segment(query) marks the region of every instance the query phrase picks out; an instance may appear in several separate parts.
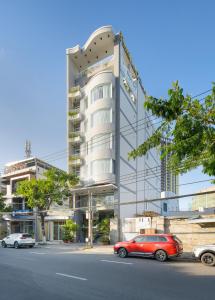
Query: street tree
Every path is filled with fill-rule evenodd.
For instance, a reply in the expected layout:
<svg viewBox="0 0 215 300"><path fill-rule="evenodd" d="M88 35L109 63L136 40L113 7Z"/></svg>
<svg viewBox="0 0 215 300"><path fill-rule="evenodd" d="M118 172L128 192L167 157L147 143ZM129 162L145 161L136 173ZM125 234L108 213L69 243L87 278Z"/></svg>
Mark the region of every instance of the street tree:
<svg viewBox="0 0 215 300"><path fill-rule="evenodd" d="M5 205L3 197L3 195L4 194L0 193L0 210L2 213L5 209Z"/></svg>
<svg viewBox="0 0 215 300"><path fill-rule="evenodd" d="M27 180L20 182L17 188L16 195L22 195L26 200L27 206L30 208L37 208L41 219L41 229L43 237L43 241L46 241L45 234L45 217L52 204L62 205L64 200L69 197L71 188L78 183L78 177L73 174L68 174L65 172L54 168L44 172L44 178Z"/></svg>
<svg viewBox="0 0 215 300"><path fill-rule="evenodd" d="M2 193L0 193L0 212L11 212L12 211L12 207L10 205L6 205L5 202L5 200Z"/></svg>
<svg viewBox="0 0 215 300"><path fill-rule="evenodd" d="M173 87L168 91L168 99L157 98L150 96L146 96L145 108L161 120L161 124L147 140L136 149L135 149L128 154L129 159L134 159L145 154L151 149L155 147L159 148L161 155L161 159L165 157L169 154L170 158L168 167L175 173L185 173L199 166L203 166L203 172L210 176L215 176L215 86L214 82L212 88L210 91L211 93L203 99L198 99L189 95L184 95L183 89L179 86L178 81L173 83ZM162 138L163 139L169 142L166 143L161 143Z"/></svg>

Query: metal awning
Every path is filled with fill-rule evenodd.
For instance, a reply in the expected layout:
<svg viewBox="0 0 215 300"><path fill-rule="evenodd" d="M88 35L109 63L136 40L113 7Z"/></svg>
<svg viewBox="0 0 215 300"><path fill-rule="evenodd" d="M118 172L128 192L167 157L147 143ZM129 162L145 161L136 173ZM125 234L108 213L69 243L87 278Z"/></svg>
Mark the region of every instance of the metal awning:
<svg viewBox="0 0 215 300"><path fill-rule="evenodd" d="M67 220L71 217L67 216L46 216L45 219L45 221L52 221L63 220Z"/></svg>
<svg viewBox="0 0 215 300"><path fill-rule="evenodd" d="M93 192L100 193L115 191L117 188L118 187L114 184L107 184L101 185L102 184L98 185L90 186L85 187L75 188L70 191L74 194L77 193L80 195L86 195L89 193L87 192L95 193Z"/></svg>

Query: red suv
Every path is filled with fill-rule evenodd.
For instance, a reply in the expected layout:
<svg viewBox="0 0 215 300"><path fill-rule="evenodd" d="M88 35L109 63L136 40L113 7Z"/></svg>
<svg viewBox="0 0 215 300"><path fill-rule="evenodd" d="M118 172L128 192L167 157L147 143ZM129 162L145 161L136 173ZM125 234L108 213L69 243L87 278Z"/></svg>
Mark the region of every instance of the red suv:
<svg viewBox="0 0 215 300"><path fill-rule="evenodd" d="M169 258L174 257L180 255L183 251L183 247L181 242L176 236L169 234L156 234L146 235L142 234L137 236L131 240L126 242L119 242L115 244L114 249L114 253L119 255L119 257L124 258L129 255L140 255L148 257L153 257L162 262Z"/></svg>

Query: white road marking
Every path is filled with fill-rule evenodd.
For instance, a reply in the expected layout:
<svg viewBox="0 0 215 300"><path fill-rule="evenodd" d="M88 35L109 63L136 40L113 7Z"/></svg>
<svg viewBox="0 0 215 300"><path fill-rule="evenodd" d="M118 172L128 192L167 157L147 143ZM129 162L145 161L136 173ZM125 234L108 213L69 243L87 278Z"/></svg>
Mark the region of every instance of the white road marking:
<svg viewBox="0 0 215 300"><path fill-rule="evenodd" d="M31 252L29 253L40 255L44 255L48 253L38 252Z"/></svg>
<svg viewBox="0 0 215 300"><path fill-rule="evenodd" d="M72 275L65 274L61 273L56 273L56 275L62 276L66 277L80 280L84 281L88 280L85 278Z"/></svg>
<svg viewBox="0 0 215 300"><path fill-rule="evenodd" d="M122 262L107 260L101 260L99 261L111 263L121 264L132 265L133 263Z"/></svg>

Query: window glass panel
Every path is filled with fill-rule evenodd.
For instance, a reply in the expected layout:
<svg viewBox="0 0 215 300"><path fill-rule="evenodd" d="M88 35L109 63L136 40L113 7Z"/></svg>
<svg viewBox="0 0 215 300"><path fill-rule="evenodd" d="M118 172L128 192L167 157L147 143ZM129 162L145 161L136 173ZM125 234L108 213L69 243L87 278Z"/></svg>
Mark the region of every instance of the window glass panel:
<svg viewBox="0 0 215 300"><path fill-rule="evenodd" d="M146 242L155 242L159 241L159 237L157 236L146 236Z"/></svg>
<svg viewBox="0 0 215 300"><path fill-rule="evenodd" d="M92 121L91 125L93 125L90 127L95 127L101 125L101 124L110 123L111 121L111 111L110 109L106 109L104 110L99 110L93 113L92 117Z"/></svg>
<svg viewBox="0 0 215 300"><path fill-rule="evenodd" d="M101 174L110 173L112 171L111 168L111 160L109 159L104 159L102 160L96 160L91 163L91 171L93 176Z"/></svg>
<svg viewBox="0 0 215 300"><path fill-rule="evenodd" d="M166 212L167 212L168 209L167 204L168 203L163 203L163 211Z"/></svg>
<svg viewBox="0 0 215 300"><path fill-rule="evenodd" d="M93 103L98 100L101 99L107 98L111 98L111 84L108 83L108 84L101 85L97 86L96 87L92 89L91 94L91 103Z"/></svg>
<svg viewBox="0 0 215 300"><path fill-rule="evenodd" d="M146 238L145 240L145 236L139 236L134 239L134 240L136 243L145 242Z"/></svg>
<svg viewBox="0 0 215 300"><path fill-rule="evenodd" d="M166 242L168 240L164 237L158 237L158 240L162 242Z"/></svg>
<svg viewBox="0 0 215 300"><path fill-rule="evenodd" d="M98 195L93 195L93 206L103 206L112 208L114 205L114 194L96 194Z"/></svg>
<svg viewBox="0 0 215 300"><path fill-rule="evenodd" d="M107 134L100 134L93 137L91 141L91 151L100 151L108 149L112 148L111 147L111 134L109 133L105 133Z"/></svg>

